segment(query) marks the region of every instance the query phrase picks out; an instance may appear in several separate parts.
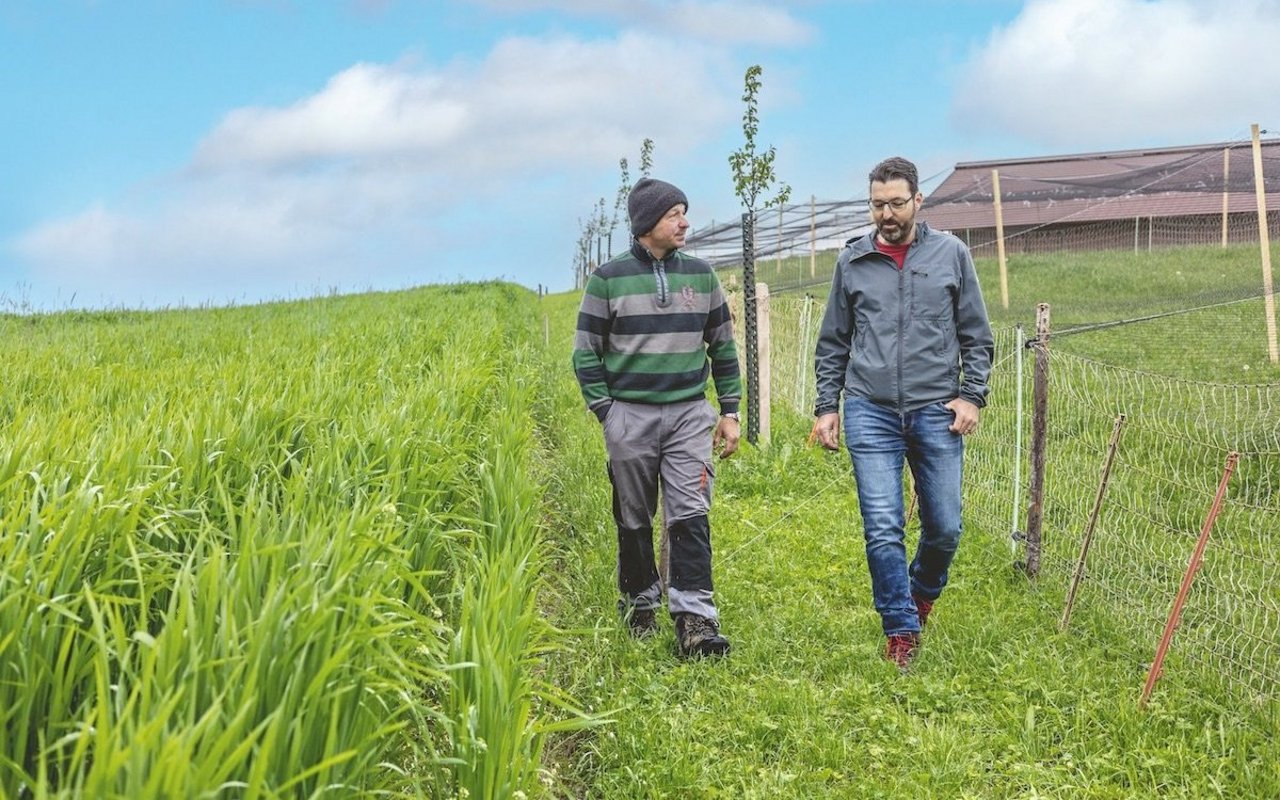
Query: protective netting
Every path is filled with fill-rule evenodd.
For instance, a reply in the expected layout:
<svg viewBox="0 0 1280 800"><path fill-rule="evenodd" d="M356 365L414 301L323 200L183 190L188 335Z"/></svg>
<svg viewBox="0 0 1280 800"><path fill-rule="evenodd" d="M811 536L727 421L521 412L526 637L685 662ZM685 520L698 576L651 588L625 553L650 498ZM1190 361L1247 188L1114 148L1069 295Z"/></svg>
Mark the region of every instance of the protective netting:
<svg viewBox="0 0 1280 800"><path fill-rule="evenodd" d="M871 229L868 212L868 200L812 201L808 203L786 204L757 212L754 228L754 248L757 280L768 283L772 292L780 292L828 282L837 252L847 240ZM715 268L741 268L743 261L743 231L741 218L725 223L714 223L689 233L684 251L706 260Z"/></svg>
<svg viewBox="0 0 1280 800"><path fill-rule="evenodd" d="M999 166L1006 257L1114 250L1145 252L1204 245L1256 245L1260 235L1251 142L1244 140L1215 145L979 164L960 164L939 184L939 174L920 181L926 199L918 217L963 239L976 259L997 257L991 165ZM823 285L844 242L872 230L867 197L822 201L811 199L757 211L754 240L758 280L768 283L774 294ZM685 249L721 269L742 265L742 222L737 218L690 231ZM1260 157L1265 191L1270 199L1267 226L1272 241L1280 238L1280 139L1261 142Z"/></svg>

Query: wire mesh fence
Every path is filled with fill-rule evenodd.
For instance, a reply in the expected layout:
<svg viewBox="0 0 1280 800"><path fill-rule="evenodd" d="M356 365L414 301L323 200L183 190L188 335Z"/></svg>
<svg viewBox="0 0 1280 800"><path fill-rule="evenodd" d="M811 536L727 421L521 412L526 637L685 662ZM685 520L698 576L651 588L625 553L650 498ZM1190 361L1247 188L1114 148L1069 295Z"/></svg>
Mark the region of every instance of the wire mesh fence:
<svg viewBox="0 0 1280 800"><path fill-rule="evenodd" d="M1181 682L1248 713L1249 719L1277 722L1280 685L1280 488L1280 382L1230 383L1169 376L1091 358L1088 340L1133 338L1130 331L1074 326L1051 338L1041 568L1027 597L1055 616L1061 614L1087 529L1092 542L1074 603L1076 619L1067 630L1145 669L1151 661L1230 453L1239 453L1239 461L1179 623L1162 680ZM1030 492L1029 457L1032 375L1021 327L1011 323L997 325L991 397L978 435L968 440L965 491L968 542L1000 550L1011 563L1026 559L1024 533ZM809 415L813 406L813 350L826 299L798 293L773 299L772 373L774 406ZM1109 443L1120 414L1124 415L1118 448L1096 521L1091 523ZM1187 311L1177 322L1183 332L1217 324L1224 311L1217 306ZM1261 305L1255 298L1233 305ZM1186 347L1176 336L1171 348ZM1169 324L1130 321L1129 325Z"/></svg>
<svg viewBox="0 0 1280 800"><path fill-rule="evenodd" d="M1265 361L1261 332L1264 309L1273 314L1269 283L1258 269L1259 243L1280 240L1280 209L1260 215L1253 205L1255 175L1262 174L1266 199L1280 193L1280 140L1262 143L1261 172L1249 172L1243 142L1154 152L1098 154L1094 159L1051 159L1001 179L999 195L1022 209L1068 205L1042 220L1019 218L1002 230L1011 298L987 296L997 339L991 400L967 452L965 494L969 539L1007 553L1011 563L1026 558L1026 516L1032 485L1028 447L1033 374L1026 364L1023 332L1046 285L1054 288L1055 343L1046 350L1050 375L1038 574L1027 597L1063 614L1062 627L1142 663L1152 658L1207 518L1215 525L1179 621L1165 680L1183 680L1280 727L1280 379L1280 366ZM768 284L771 309L769 392L773 406L811 415L814 402L813 352L837 255L845 242L872 230L867 198L811 199L758 211L753 228L754 280ZM966 241L988 288L997 266L997 227L990 217L997 185L973 171L969 184L958 192L924 179L922 219L944 206L934 225ZM743 218L734 218L691 231L684 249L717 267L739 321L742 317ZM1227 459L1234 467L1220 515L1209 516ZM980 224L939 224L964 218L956 208L979 205ZM1080 622L1070 623L1063 606L1069 592ZM1264 265L1274 259L1275 244L1262 255Z"/></svg>

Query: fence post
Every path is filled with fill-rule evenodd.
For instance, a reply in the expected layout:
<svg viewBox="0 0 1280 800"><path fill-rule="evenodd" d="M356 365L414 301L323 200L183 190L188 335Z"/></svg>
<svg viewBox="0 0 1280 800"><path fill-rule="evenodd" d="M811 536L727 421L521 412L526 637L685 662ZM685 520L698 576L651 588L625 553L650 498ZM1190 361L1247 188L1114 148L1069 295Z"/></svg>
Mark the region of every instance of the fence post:
<svg viewBox="0 0 1280 800"><path fill-rule="evenodd" d="M1069 624L1071 614L1079 584L1082 579L1089 549L1109 481L1112 467L1119 442L1120 435L1126 418L1126 414L1119 414L1116 419L1104 463L1102 475L1083 537L1081 549L1069 587L1063 614L1059 627L1060 630L1065 630Z"/></svg>
<svg viewBox="0 0 1280 800"><path fill-rule="evenodd" d="M998 170L993 168L992 173L993 201L994 205L997 243L997 253L1000 277L1002 306L1006 311L1009 307L1007 268L1001 194Z"/></svg>
<svg viewBox="0 0 1280 800"><path fill-rule="evenodd" d="M755 445L758 439L759 423L759 406L758 341L754 240L754 221L753 212L749 211L742 214L743 270L743 292L745 336L746 388L746 437L748 442Z"/></svg>
<svg viewBox="0 0 1280 800"><path fill-rule="evenodd" d="M1035 350L1035 359L1033 379L1033 417L1031 453L1030 493L1028 515L1026 574L1033 579L1038 576L1040 566L1042 537L1045 459L1046 451L1049 372L1049 358L1048 345L1050 325L1050 306L1046 302L1037 305L1037 336L1031 343Z"/></svg>
<svg viewBox="0 0 1280 800"><path fill-rule="evenodd" d="M1222 209L1221 232L1221 246L1226 249L1228 242L1229 187L1230 147L1224 148L1223 171L1223 194Z"/></svg>
<svg viewBox="0 0 1280 800"><path fill-rule="evenodd" d="M811 246L810 269L810 275L811 279L816 278L816 195L811 195Z"/></svg>
<svg viewBox="0 0 1280 800"><path fill-rule="evenodd" d="M1016 378L1015 407L1015 437L1013 491L1011 510L1010 544L1012 553L1016 555L1017 544L1020 537L1019 526L1021 495L1021 469L1023 453L1022 435L1023 431L1023 399L1024 353L1026 348L1025 335L1022 323L1018 323L1016 327L1015 350Z"/></svg>
<svg viewBox="0 0 1280 800"><path fill-rule="evenodd" d="M781 281L781 267L783 244L783 204L778 203L778 218L777 251L775 265L777 276L776 281Z"/></svg>
<svg viewBox="0 0 1280 800"><path fill-rule="evenodd" d="M759 444L766 447L770 442L771 418L771 314L769 288L767 283L761 282L756 285L756 293L758 308L759 346L759 409L760 413L759 430Z"/></svg>
<svg viewBox="0 0 1280 800"><path fill-rule="evenodd" d="M1175 629L1179 623L1181 612L1194 577L1200 566L1210 533L1222 506L1228 482L1238 461L1239 453L1232 450L1228 455L1225 467L1214 499L1201 531L1194 551L1183 578L1172 609L1165 625L1164 631L1139 701L1139 707L1144 709L1155 684L1161 675L1163 663Z"/></svg>
<svg viewBox="0 0 1280 800"><path fill-rule="evenodd" d="M1264 290L1264 295L1269 357L1272 364L1280 363L1280 350L1277 343L1276 310L1273 291L1267 208L1258 123L1253 123L1252 128L1252 135L1254 178L1259 224L1259 239L1261 250Z"/></svg>
<svg viewBox="0 0 1280 800"><path fill-rule="evenodd" d="M800 315L799 332L800 346L798 350L797 381L798 398L795 407L796 412L804 416L812 413L813 408L807 408L807 386L813 381L813 377L807 368L812 362L813 357L809 337L811 325L813 299L811 295L806 294Z"/></svg>

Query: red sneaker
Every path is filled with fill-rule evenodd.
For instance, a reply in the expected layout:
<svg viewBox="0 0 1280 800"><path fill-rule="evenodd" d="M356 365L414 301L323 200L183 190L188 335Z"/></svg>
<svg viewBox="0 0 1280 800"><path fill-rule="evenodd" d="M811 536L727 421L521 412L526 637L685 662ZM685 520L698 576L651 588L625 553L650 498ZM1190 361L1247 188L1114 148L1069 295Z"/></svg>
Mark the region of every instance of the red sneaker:
<svg viewBox="0 0 1280 800"><path fill-rule="evenodd" d="M917 595L913 594L912 597L917 609L917 613L921 629L925 627L928 617L932 610L935 601L929 600Z"/></svg>
<svg viewBox="0 0 1280 800"><path fill-rule="evenodd" d="M891 634L887 638L884 658L896 664L901 671L907 671L919 647L919 634L915 633Z"/></svg>

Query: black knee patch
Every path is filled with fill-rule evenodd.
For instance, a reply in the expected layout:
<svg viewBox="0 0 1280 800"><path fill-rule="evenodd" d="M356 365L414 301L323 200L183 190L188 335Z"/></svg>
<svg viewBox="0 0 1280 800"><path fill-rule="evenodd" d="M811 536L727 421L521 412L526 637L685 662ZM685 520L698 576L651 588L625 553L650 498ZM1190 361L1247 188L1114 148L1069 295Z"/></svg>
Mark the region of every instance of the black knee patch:
<svg viewBox="0 0 1280 800"><path fill-rule="evenodd" d="M629 529L618 527L618 579L620 592L633 598L650 587L659 580L654 557L652 528Z"/></svg>
<svg viewBox="0 0 1280 800"><path fill-rule="evenodd" d="M712 553L711 549L709 523L705 514L695 517L671 522L668 527L670 547L670 586L682 590L712 590L711 561Z"/></svg>

